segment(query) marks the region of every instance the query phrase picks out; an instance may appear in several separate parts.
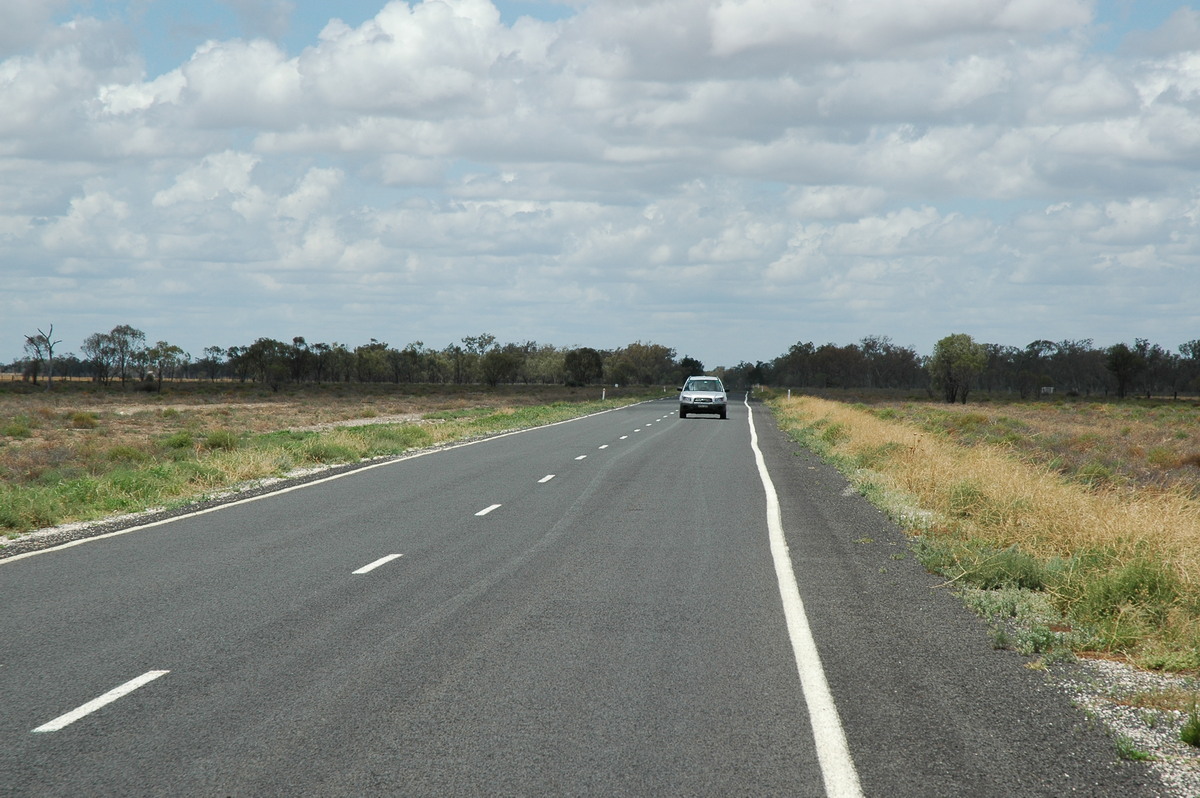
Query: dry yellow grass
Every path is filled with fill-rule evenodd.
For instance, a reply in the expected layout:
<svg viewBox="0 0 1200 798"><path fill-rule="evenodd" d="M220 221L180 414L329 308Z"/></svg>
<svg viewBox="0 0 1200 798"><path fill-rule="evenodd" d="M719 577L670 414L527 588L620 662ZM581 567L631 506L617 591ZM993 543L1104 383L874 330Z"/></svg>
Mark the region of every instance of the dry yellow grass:
<svg viewBox="0 0 1200 798"><path fill-rule="evenodd" d="M1095 621L1101 631L1088 645L1158 667L1194 669L1199 661L1195 650L1200 642L1200 504L1191 492L1125 484L1090 487L1042 463L1032 462L1009 446L973 442L968 445L896 418L883 418L863 407L811 397L797 397L773 402L782 427L794 430L841 466L853 482L911 531L928 540L952 540L1000 551L1013 547L1043 563L1064 562L1085 563L1084 567L1066 571L1076 583L1047 585L1046 589L1070 592L1070 596L1059 595L1061 609L1068 612L1086 597L1096 597L1109 587L1096 585L1107 576L1148 563L1173 575L1173 597L1165 608L1126 598L1114 600L1111 615ZM1135 591L1152 591L1154 587L1134 586Z"/></svg>
<svg viewBox="0 0 1200 798"><path fill-rule="evenodd" d="M896 420L882 420L871 413L851 405L808 397L779 400L780 416L840 430L832 435L832 452L864 465L857 478L877 483L886 490L907 495L936 518L935 524L1002 546L1018 545L1028 552L1043 557L1065 557L1081 551L1109 550L1119 557L1147 556L1172 564L1185 584L1200 585L1200 503L1180 492L1152 490L1093 490L1065 479L1053 470L1018 459L1003 449L990 446L963 446Z"/></svg>

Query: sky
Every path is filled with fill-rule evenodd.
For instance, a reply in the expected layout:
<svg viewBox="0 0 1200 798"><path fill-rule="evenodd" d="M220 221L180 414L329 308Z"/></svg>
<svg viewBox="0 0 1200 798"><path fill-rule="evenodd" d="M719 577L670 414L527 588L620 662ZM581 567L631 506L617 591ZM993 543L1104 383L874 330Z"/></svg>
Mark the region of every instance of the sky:
<svg viewBox="0 0 1200 798"><path fill-rule="evenodd" d="M416 341L437 349L484 332L504 341L614 349L638 341L665 345L712 368L775 358L797 342L849 344L877 335L925 354L950 333L1019 348L1037 339L1091 339L1100 347L1144 337L1171 350L1200 334L1200 12L1187 5L1149 0L423 0L0 0L0 363L20 357L25 336L53 325L60 352L77 352L86 336L126 323L201 358L204 347L245 345L260 337L358 345L375 338L399 348Z"/></svg>

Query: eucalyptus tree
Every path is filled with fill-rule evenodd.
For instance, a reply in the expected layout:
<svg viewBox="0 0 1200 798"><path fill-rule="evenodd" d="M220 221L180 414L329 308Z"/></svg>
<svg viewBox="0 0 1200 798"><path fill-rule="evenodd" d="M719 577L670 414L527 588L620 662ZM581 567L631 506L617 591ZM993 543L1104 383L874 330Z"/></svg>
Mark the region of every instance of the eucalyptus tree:
<svg viewBox="0 0 1200 798"><path fill-rule="evenodd" d="M982 372L987 363L987 352L983 345L975 342L970 335L963 333L949 335L937 342L927 367L934 389L941 392L947 404L957 401L965 404L973 383Z"/></svg>

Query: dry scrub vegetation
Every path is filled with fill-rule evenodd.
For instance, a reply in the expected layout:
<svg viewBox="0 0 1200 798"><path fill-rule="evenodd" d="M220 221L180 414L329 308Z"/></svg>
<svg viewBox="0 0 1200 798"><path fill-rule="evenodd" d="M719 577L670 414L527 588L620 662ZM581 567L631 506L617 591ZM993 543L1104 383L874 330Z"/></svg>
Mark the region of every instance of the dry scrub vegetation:
<svg viewBox="0 0 1200 798"><path fill-rule="evenodd" d="M853 403L798 396L773 400L779 421L793 436L838 464L860 489L915 536L914 548L930 570L946 575L947 584L961 589L976 609L992 620L995 644L1052 659L1074 653L1122 658L1144 667L1177 671L1200 670L1200 431L1200 407L1186 402L1050 402L951 406L920 402ZM1023 615L1020 631L1009 622Z"/></svg>
<svg viewBox="0 0 1200 798"><path fill-rule="evenodd" d="M119 513L184 504L244 482L283 476L299 469L389 455L506 429L529 427L632 401L637 393L608 391L607 400L600 402L600 389L553 386L520 386L490 390L480 386L306 385L274 392L248 383L188 383L168 385L163 392L126 391L83 383L57 383L50 392L17 383L0 384L0 532L10 536L67 522L93 520Z"/></svg>

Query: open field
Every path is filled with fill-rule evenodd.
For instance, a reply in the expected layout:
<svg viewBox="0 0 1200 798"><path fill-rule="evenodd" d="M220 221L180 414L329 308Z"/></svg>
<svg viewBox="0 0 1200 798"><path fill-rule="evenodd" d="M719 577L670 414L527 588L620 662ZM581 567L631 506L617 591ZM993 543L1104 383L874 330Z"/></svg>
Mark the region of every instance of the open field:
<svg viewBox="0 0 1200 798"><path fill-rule="evenodd" d="M642 389L606 389L603 402L601 387L510 386L492 390L479 386L337 384L290 386L276 392L251 383L169 383L162 392L129 391L83 383L57 383L50 392L22 384L0 386L0 534L15 535L54 525L191 502L241 483L286 475L300 469L390 455L503 430L534 426L634 401L647 395Z"/></svg>
<svg viewBox="0 0 1200 798"><path fill-rule="evenodd" d="M1200 407L1187 402L1095 402L981 403L959 406L910 401L839 401L800 396L773 400L784 429L840 466L858 487L916 537L915 550L931 570L941 573L983 614L994 619L996 644L1052 657L1074 652L1123 658L1145 667L1181 671L1200 671L1200 416ZM1039 617L1017 632L1009 620L1031 612Z"/></svg>

